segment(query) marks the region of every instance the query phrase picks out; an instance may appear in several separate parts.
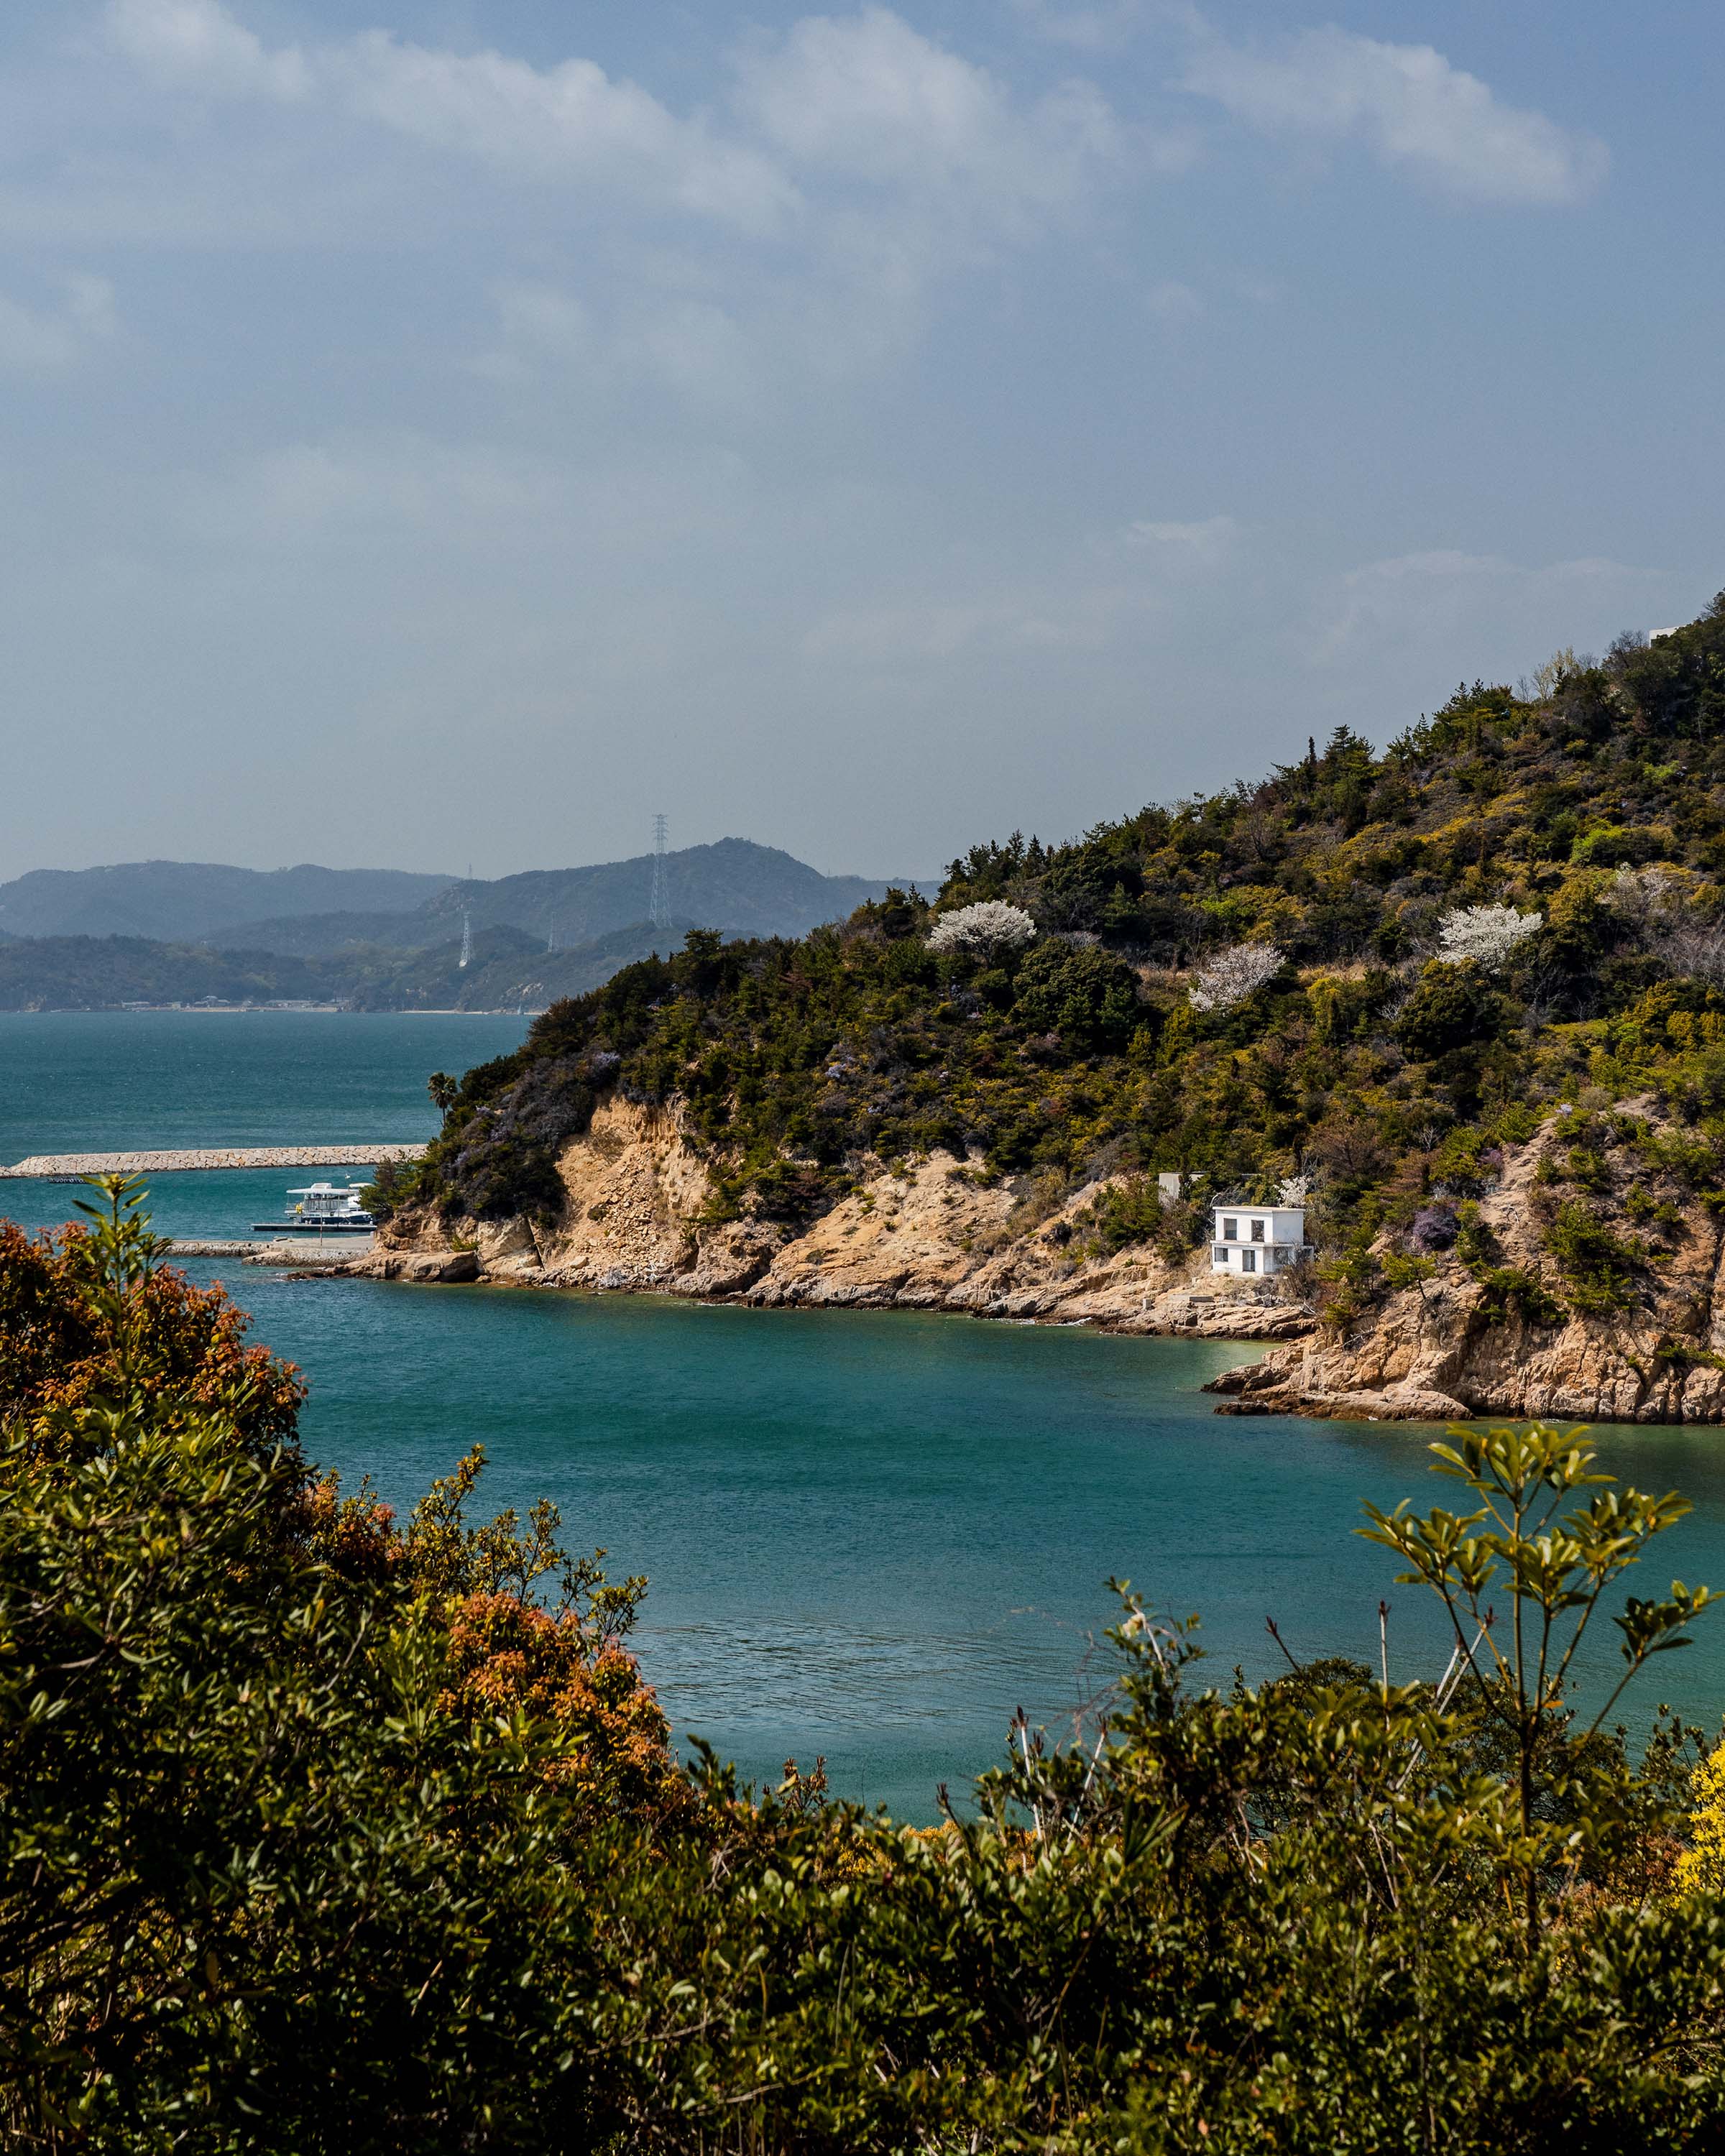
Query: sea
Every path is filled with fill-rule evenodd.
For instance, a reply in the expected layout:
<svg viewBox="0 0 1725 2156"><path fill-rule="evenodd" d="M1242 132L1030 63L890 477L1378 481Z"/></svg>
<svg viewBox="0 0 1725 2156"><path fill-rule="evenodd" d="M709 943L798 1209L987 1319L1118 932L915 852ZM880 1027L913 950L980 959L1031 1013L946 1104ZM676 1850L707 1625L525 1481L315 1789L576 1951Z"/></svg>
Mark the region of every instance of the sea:
<svg viewBox="0 0 1725 2156"><path fill-rule="evenodd" d="M916 1823L937 1817L941 1788L962 1810L982 1769L1004 1762L1014 1713L1064 1742L1105 1692L1117 1664L1107 1635L1122 1580L1164 1614L1199 1617L1207 1681L1264 1679L1296 1658L1343 1653L1378 1665L1382 1601L1392 1679L1435 1673L1448 1650L1441 1613L1356 1530L1363 1502L1452 1503L1461 1492L1430 1474L1432 1428L1216 1415L1202 1383L1249 1352L1235 1344L1153 1339L918 1313L765 1311L658 1298L313 1279L215 1260L187 1269L222 1281L252 1317L252 1337L299 1365L311 1388L301 1429L311 1455L403 1510L475 1443L488 1457L480 1493L494 1510L553 1499L569 1545L650 1583L634 1645L685 1748L698 1735L757 1786L822 1758L834 1791ZM499 1015L128 1012L0 1015L0 1162L48 1152L396 1141L433 1134L427 1075L462 1070L517 1046L527 1021ZM1663 1543L1637 1593L1663 1592L1672 1574L1725 1587L1725 1430L1615 1427L1594 1434L1603 1466L1647 1488L1681 1490L1696 1509ZM215 1172L152 1178L149 1201L158 1226L184 1235L234 1236L283 1212L293 1173ZM1711 1730L1725 1707L1725 1604L1626 1700L1621 1717L1638 1728L1662 1699ZM81 1191L57 1183L0 1182L0 1211L34 1229L65 1221ZM1614 1635L1607 1630L1584 1676L1591 1697L1611 1681Z"/></svg>

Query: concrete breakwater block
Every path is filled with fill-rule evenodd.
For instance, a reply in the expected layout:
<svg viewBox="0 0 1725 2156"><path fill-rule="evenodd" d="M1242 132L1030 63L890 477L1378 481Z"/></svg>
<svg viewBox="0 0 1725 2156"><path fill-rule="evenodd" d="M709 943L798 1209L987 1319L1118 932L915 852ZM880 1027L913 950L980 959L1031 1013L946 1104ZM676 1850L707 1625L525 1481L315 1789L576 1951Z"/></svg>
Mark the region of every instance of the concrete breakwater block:
<svg viewBox="0 0 1725 2156"><path fill-rule="evenodd" d="M0 1167L0 1178L20 1179L233 1169L311 1168L320 1167L364 1167L419 1158L427 1149L424 1141L371 1144L135 1151L120 1152L31 1156L9 1167Z"/></svg>
<svg viewBox="0 0 1725 2156"><path fill-rule="evenodd" d="M362 1241L356 1248L353 1238L321 1249L314 1240L310 1245L298 1238L278 1240L240 1240L234 1238L168 1238L167 1258L170 1263L194 1259L237 1259L247 1264L270 1266L290 1266L320 1274L343 1271L355 1258L366 1256L370 1245Z"/></svg>

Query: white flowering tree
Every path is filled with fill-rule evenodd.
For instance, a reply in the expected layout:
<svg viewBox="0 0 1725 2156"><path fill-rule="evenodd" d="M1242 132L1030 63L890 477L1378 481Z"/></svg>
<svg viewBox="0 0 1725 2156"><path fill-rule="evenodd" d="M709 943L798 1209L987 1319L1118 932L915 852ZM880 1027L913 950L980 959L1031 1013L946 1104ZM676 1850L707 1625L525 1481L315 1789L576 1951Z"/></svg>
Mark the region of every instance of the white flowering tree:
<svg viewBox="0 0 1725 2156"><path fill-rule="evenodd" d="M1226 1011L1245 1001L1275 975L1284 963L1281 948L1271 944L1242 943L1224 950L1199 971L1188 992L1190 1006L1201 1012Z"/></svg>
<svg viewBox="0 0 1725 2156"><path fill-rule="evenodd" d="M991 900L973 903L941 916L928 935L929 947L937 952L963 955L983 959L1024 948L1037 935L1034 922L1028 911L1006 902Z"/></svg>
<svg viewBox="0 0 1725 2156"><path fill-rule="evenodd" d="M1277 1188L1277 1204L1286 1207L1304 1206L1311 1195L1311 1178L1305 1174L1292 1174L1281 1180Z"/></svg>
<svg viewBox="0 0 1725 2156"><path fill-rule="evenodd" d="M1457 908L1445 915L1440 926L1440 957L1447 963L1456 963L1471 961L1491 970L1501 967L1543 926L1543 916L1538 912L1522 913L1512 906L1501 904Z"/></svg>

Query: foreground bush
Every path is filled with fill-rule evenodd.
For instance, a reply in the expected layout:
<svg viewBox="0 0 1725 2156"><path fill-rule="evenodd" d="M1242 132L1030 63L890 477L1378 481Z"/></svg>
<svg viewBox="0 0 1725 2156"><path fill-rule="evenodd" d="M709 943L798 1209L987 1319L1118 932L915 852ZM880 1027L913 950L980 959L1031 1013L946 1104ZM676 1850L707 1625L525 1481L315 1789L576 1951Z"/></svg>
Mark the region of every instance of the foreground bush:
<svg viewBox="0 0 1725 2156"><path fill-rule="evenodd" d="M1601 1712L1584 1725L1564 1696L1578 1640L1615 1625L1624 1681L1687 1635L1705 1591L1614 1604L1627 1571L1683 1508L1599 1478L1574 1433L1469 1432L1440 1455L1468 1509L1374 1516L1370 1529L1451 1607L1456 1650L1437 1682L1404 1687L1346 1662L1304 1667L1257 1690L1196 1686L1194 1638L1123 1594L1117 1686L1083 1743L1050 1753L1026 1731L968 1820L916 1833L824 1801L817 1777L752 1800L710 1759L680 1774L624 1641L643 1587L562 1559L552 1512L470 1525L471 1459L398 1527L371 1494L314 1480L290 1440L264 1451L255 1409L294 1384L280 1363L233 1360L239 1320L173 1279L120 1194L86 1239L0 1247L1 1370L0 1446L0 2138L20 2151L1609 2151L1717 2147L1725 2120L1725 1923L1709 1867L1682 1857L1694 1734L1665 1723L1639 1766ZM78 1339L102 1378L59 1395L10 1332ZM162 1355L197 1317L208 1353Z"/></svg>

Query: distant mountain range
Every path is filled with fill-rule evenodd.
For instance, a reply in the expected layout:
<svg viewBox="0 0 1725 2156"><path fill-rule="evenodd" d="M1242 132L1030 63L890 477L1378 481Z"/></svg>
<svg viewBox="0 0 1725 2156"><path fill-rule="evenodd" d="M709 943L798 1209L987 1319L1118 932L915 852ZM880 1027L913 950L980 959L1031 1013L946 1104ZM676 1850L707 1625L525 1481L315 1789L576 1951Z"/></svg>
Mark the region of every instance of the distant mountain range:
<svg viewBox="0 0 1725 2156"><path fill-rule="evenodd" d="M269 873L201 864L146 863L80 871L36 871L0 886L0 1009L94 1009L136 1003L339 1001L372 1009L535 1008L598 985L633 959L678 947L689 926L716 927L727 936L799 936L885 893L888 881L824 875L778 849L732 838L665 855L672 929L655 929L649 921L654 856L485 880L304 866ZM464 927L471 923L470 963L459 964ZM291 911L281 906L308 896L324 903Z"/></svg>
<svg viewBox="0 0 1725 2156"><path fill-rule="evenodd" d="M124 936L172 942L237 941L237 930L266 920L341 909L362 910L382 918L408 914L452 881L449 876L379 870L334 870L308 865L266 872L221 865L150 860L77 870L39 870L0 885L0 930L20 937Z"/></svg>

